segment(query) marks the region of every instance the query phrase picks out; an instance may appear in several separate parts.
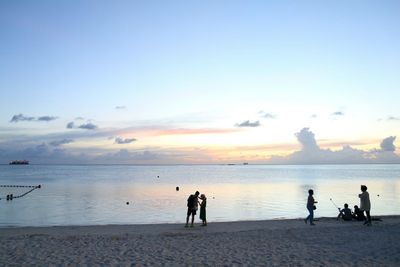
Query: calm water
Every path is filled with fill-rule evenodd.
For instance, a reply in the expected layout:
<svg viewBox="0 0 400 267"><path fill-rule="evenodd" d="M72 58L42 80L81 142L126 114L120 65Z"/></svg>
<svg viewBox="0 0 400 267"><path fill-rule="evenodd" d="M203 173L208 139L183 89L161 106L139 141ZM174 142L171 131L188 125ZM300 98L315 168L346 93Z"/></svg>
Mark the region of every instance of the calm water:
<svg viewBox="0 0 400 267"><path fill-rule="evenodd" d="M400 165L318 165L296 166L239 165L231 166L222 165L190 166L48 166L40 165L18 166L0 165L0 185L42 185L41 189L36 190L22 198L9 201L2 199L9 193L17 194L25 191L14 189L0 188L0 226L31 226L154 223L163 223L184 222L185 218L187 196L197 190L206 194L208 198L207 215L210 222L217 221L256 220L280 218L297 218L306 216L305 204L309 187L315 190L315 199L319 202L316 216L337 216L337 211L330 199L340 206L346 202L352 207L359 204L358 196L360 184L366 184L370 193L372 208L371 215L387 215L400 214ZM175 190L176 186L180 187L179 191Z"/></svg>

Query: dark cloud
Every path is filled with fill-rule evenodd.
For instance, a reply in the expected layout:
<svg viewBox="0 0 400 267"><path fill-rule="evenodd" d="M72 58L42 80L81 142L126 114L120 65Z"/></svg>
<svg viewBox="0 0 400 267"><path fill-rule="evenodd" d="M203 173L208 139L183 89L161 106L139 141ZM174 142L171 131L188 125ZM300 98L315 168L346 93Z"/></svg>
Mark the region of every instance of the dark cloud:
<svg viewBox="0 0 400 267"><path fill-rule="evenodd" d="M131 143L135 141L137 141L137 139L133 138L127 138L125 139L118 137L116 138L115 139L115 143L118 144L127 144Z"/></svg>
<svg viewBox="0 0 400 267"><path fill-rule="evenodd" d="M73 129L75 126L74 122L69 122L66 126L67 129Z"/></svg>
<svg viewBox="0 0 400 267"><path fill-rule="evenodd" d="M276 116L270 113L265 113L263 116L263 118L267 118L272 119L276 118Z"/></svg>
<svg viewBox="0 0 400 267"><path fill-rule="evenodd" d="M381 145L380 143L381 151L383 151L394 152L396 149L394 142L396 138L396 136L390 136L382 140Z"/></svg>
<svg viewBox="0 0 400 267"><path fill-rule="evenodd" d="M340 111L335 111L337 112L334 112L330 115L335 116L344 116L344 113Z"/></svg>
<svg viewBox="0 0 400 267"><path fill-rule="evenodd" d="M126 109L126 106L116 106L115 109L120 110Z"/></svg>
<svg viewBox="0 0 400 267"><path fill-rule="evenodd" d="M14 122L15 123L21 121L31 121L35 120L35 117L32 117L26 116L22 114L16 114L18 115L15 115L11 118L10 122Z"/></svg>
<svg viewBox="0 0 400 267"><path fill-rule="evenodd" d="M90 130L94 130L98 128L98 126L92 123L88 123L80 125L76 128Z"/></svg>
<svg viewBox="0 0 400 267"><path fill-rule="evenodd" d="M314 133L309 130L309 128L304 128L299 132L294 134L296 135L297 139L302 146L302 149L305 151L313 151L319 149L319 148L316 142Z"/></svg>
<svg viewBox="0 0 400 267"><path fill-rule="evenodd" d="M94 124L89 122L89 123L82 124L78 126L73 122L69 122L66 127L66 128L71 129L77 128L80 129L92 130L96 130L98 127L98 126Z"/></svg>
<svg viewBox="0 0 400 267"><path fill-rule="evenodd" d="M54 120L58 118L59 117L51 116L42 116L35 118L37 117L26 116L22 114L16 114L18 115L14 115L11 119L10 122L14 122L15 123L21 121L44 121L46 122Z"/></svg>
<svg viewBox="0 0 400 267"><path fill-rule="evenodd" d="M46 122L50 121L55 120L59 117L51 116L40 116L42 117L38 117L37 120L38 121L48 121Z"/></svg>
<svg viewBox="0 0 400 267"><path fill-rule="evenodd" d="M341 150L335 151L328 149L323 149L318 146L314 133L309 130L309 128L303 128L301 131L295 134L302 147L300 151L297 151L285 157L275 156L271 157L269 163L290 164L348 164L371 163L400 163L400 157L394 153L395 149L394 142L396 137L392 136L386 138L380 143L381 149L375 149L366 151L353 148L348 145L343 146Z"/></svg>
<svg viewBox="0 0 400 267"><path fill-rule="evenodd" d="M251 121L247 120L239 124L234 125L237 127L259 127L261 125L259 121L249 122Z"/></svg>
<svg viewBox="0 0 400 267"><path fill-rule="evenodd" d="M55 147L70 143L74 142L74 140L70 139L63 139L61 140L56 140L49 143L52 146L57 146Z"/></svg>
<svg viewBox="0 0 400 267"><path fill-rule="evenodd" d="M387 119L389 121L400 121L400 117L389 116Z"/></svg>

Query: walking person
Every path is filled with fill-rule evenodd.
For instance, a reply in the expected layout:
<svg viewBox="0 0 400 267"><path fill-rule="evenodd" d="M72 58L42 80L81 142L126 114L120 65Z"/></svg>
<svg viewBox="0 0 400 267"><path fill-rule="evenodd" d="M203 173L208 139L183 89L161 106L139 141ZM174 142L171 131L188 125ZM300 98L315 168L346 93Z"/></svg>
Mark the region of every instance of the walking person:
<svg viewBox="0 0 400 267"><path fill-rule="evenodd" d="M310 225L316 225L313 223L314 217L314 210L316 209L315 204L319 202L315 201L313 196L314 192L311 188L308 192L309 193L307 202L307 206L306 206L309 213L308 217L304 220L307 225L307 223L308 219L310 221Z"/></svg>
<svg viewBox="0 0 400 267"><path fill-rule="evenodd" d="M195 194L191 194L187 200L187 208L188 206L187 213L186 223L185 227L188 227L189 225L189 217L192 216L191 225L192 228L194 225L194 218L196 214L198 207L198 202L199 204L198 197L200 193L197 191L196 190Z"/></svg>
<svg viewBox="0 0 400 267"><path fill-rule="evenodd" d="M371 205L370 201L369 194L367 191L367 186L363 185L361 185L361 189L362 193L358 195L360 199L360 209L363 213L365 211L367 218L365 222L364 221L364 225L366 225L370 226L371 224L371 218L370 213Z"/></svg>
<svg viewBox="0 0 400 267"><path fill-rule="evenodd" d="M200 198L202 200L200 204L200 218L202 221L202 226L207 226L206 213L206 209L207 199L205 195L201 193Z"/></svg>

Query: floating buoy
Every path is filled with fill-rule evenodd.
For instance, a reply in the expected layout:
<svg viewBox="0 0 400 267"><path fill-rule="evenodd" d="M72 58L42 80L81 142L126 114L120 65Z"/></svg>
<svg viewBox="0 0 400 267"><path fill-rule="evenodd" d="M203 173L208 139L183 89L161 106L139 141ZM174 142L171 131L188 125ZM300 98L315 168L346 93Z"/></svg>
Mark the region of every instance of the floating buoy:
<svg viewBox="0 0 400 267"><path fill-rule="evenodd" d="M179 191L179 186L177 186L176 189L176 191Z"/></svg>

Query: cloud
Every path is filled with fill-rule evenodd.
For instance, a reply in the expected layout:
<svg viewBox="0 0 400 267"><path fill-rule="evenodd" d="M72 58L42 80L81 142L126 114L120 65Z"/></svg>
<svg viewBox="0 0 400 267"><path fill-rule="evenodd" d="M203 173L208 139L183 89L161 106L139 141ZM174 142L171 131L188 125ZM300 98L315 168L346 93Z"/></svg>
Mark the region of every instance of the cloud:
<svg viewBox="0 0 400 267"><path fill-rule="evenodd" d="M90 123L86 123L86 124L79 125L77 128L81 129L94 130L98 128L98 126L94 124Z"/></svg>
<svg viewBox="0 0 400 267"><path fill-rule="evenodd" d="M11 119L10 122L14 122L15 123L21 121L32 121L36 119L33 117L26 116L22 114L16 114L18 115L14 115Z"/></svg>
<svg viewBox="0 0 400 267"><path fill-rule="evenodd" d="M46 122L54 120L58 118L59 117L51 116L42 116L35 118L37 117L26 116L20 113L20 114L15 115L11 118L10 122L12 122L16 123L22 121L44 121Z"/></svg>
<svg viewBox="0 0 400 267"><path fill-rule="evenodd" d="M294 134L296 135L297 139L302 146L302 149L305 151L314 151L318 149L320 149L319 148L316 142L314 133L309 130L309 128L303 128L300 132Z"/></svg>
<svg viewBox="0 0 400 267"><path fill-rule="evenodd" d="M94 124L89 122L89 123L78 125L80 126L76 126L74 122L69 122L66 126L67 129L74 129L74 128L90 130L95 130L99 127L98 126Z"/></svg>
<svg viewBox="0 0 400 267"><path fill-rule="evenodd" d="M50 121L55 120L59 117L51 116L40 116L42 117L38 117L37 120L38 121L48 121L46 122Z"/></svg>
<svg viewBox="0 0 400 267"><path fill-rule="evenodd" d="M126 106L116 106L115 109L120 110L126 109Z"/></svg>
<svg viewBox="0 0 400 267"><path fill-rule="evenodd" d="M49 143L52 146L58 147L59 146L70 143L74 142L74 140L70 139L64 139L60 140L56 140Z"/></svg>
<svg viewBox="0 0 400 267"><path fill-rule="evenodd" d="M382 140L381 145L380 143L381 151L383 151L394 152L396 149L394 142L396 138L396 136L390 136Z"/></svg>
<svg viewBox="0 0 400 267"><path fill-rule="evenodd" d="M259 121L250 122L249 120L245 120L247 121L243 121L242 123L234 125L237 127L259 127L261 125Z"/></svg>
<svg viewBox="0 0 400 267"><path fill-rule="evenodd" d="M330 114L333 116L344 116L344 113L340 111L337 111Z"/></svg>
<svg viewBox="0 0 400 267"><path fill-rule="evenodd" d="M137 141L137 139L133 138L127 138L125 139L118 137L116 138L115 139L115 143L118 144L127 144L131 143L135 141Z"/></svg>
<svg viewBox="0 0 400 267"><path fill-rule="evenodd" d="M389 116L387 119L389 121L400 121L400 117Z"/></svg>
<svg viewBox="0 0 400 267"><path fill-rule="evenodd" d="M274 115L270 113L266 113L262 116L265 118L273 119L276 118L276 115Z"/></svg>
<svg viewBox="0 0 400 267"><path fill-rule="evenodd" d="M391 136L384 139L383 140L380 145L381 149L374 149L366 151L353 148L348 145L343 146L342 149L335 151L328 149L321 149L318 145L314 133L309 130L309 128L303 128L301 131L295 134L298 141L302 146L301 150L293 152L287 156L272 156L268 162L276 164L349 164L372 163L400 163L400 157L394 153L395 149L394 143L396 136Z"/></svg>

